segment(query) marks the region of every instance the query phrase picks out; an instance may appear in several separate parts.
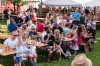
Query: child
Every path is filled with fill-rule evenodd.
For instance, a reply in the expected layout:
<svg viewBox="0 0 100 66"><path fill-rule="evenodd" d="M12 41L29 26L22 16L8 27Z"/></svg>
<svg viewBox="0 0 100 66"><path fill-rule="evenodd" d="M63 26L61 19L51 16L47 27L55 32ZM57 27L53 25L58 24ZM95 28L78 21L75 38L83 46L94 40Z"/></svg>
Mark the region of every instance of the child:
<svg viewBox="0 0 100 66"><path fill-rule="evenodd" d="M34 41L31 42L30 51L30 58L32 65L33 66L37 66L37 62L36 64L37 60L37 57L36 48L35 44L37 43Z"/></svg>
<svg viewBox="0 0 100 66"><path fill-rule="evenodd" d="M16 48L16 53L17 51L16 56L16 66L21 66L22 58L23 52L22 54L23 49L22 45L21 47L22 43L20 39L18 39L18 42Z"/></svg>
<svg viewBox="0 0 100 66"><path fill-rule="evenodd" d="M78 49L79 51L78 42L77 30L74 30L73 33L73 35L70 47L71 49L75 50L73 57L74 56L75 56L77 52Z"/></svg>

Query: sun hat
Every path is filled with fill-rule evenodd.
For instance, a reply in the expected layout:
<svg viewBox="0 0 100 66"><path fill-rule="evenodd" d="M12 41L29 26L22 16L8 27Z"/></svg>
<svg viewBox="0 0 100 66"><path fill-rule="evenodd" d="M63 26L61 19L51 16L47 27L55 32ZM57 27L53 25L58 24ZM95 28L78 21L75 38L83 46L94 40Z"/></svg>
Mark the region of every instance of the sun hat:
<svg viewBox="0 0 100 66"><path fill-rule="evenodd" d="M92 66L92 61L91 60L87 58L85 54L81 54L77 55L74 59L71 64L71 66Z"/></svg>

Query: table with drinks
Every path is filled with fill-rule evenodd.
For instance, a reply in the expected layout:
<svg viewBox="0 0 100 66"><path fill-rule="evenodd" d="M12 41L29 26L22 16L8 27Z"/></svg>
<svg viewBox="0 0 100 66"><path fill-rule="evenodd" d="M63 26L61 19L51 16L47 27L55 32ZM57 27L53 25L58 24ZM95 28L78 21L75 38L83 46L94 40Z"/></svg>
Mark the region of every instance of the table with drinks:
<svg viewBox="0 0 100 66"><path fill-rule="evenodd" d="M2 60L2 56L6 56L11 55L16 53L16 51L11 49L10 48L9 46L2 44L0 44L0 62Z"/></svg>

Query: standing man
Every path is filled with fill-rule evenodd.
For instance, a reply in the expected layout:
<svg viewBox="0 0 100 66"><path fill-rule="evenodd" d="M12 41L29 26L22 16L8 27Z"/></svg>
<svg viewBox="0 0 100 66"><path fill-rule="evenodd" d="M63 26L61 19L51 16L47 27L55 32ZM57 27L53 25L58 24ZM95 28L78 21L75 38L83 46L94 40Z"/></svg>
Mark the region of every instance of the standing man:
<svg viewBox="0 0 100 66"><path fill-rule="evenodd" d="M17 27L14 23L11 22L8 26L8 31L10 32L11 36L11 37L5 40L4 44L8 46L13 50L15 50L18 39L16 37L18 36ZM13 57L14 65L15 66L16 65L15 62L16 58L15 54L10 55Z"/></svg>
<svg viewBox="0 0 100 66"><path fill-rule="evenodd" d="M74 21L78 24L79 24L80 18L80 13L78 12L78 8L77 10L76 8L74 13L72 13L73 21Z"/></svg>
<svg viewBox="0 0 100 66"><path fill-rule="evenodd" d="M11 24L10 23L10 19L11 11L10 7L8 7L6 15L7 21L7 25Z"/></svg>
<svg viewBox="0 0 100 66"><path fill-rule="evenodd" d="M19 13L15 19L14 19L16 24L17 24L18 27L21 27L23 22L23 20L20 15Z"/></svg>

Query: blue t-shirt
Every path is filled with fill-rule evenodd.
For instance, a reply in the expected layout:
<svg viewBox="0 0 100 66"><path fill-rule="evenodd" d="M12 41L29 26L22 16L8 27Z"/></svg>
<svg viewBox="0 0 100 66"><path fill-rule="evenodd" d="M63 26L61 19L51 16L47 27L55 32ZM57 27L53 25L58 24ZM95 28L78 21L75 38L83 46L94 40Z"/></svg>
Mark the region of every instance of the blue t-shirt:
<svg viewBox="0 0 100 66"><path fill-rule="evenodd" d="M18 47L17 45L16 49L16 53L17 51L16 56L17 57L21 57L23 54L22 50L23 52L23 47L22 46Z"/></svg>
<svg viewBox="0 0 100 66"><path fill-rule="evenodd" d="M63 28L63 31L64 35L62 36L66 36L67 31L72 32L71 29L67 28Z"/></svg>
<svg viewBox="0 0 100 66"><path fill-rule="evenodd" d="M80 13L78 12L74 12L72 15L73 18L76 19L80 16Z"/></svg>

